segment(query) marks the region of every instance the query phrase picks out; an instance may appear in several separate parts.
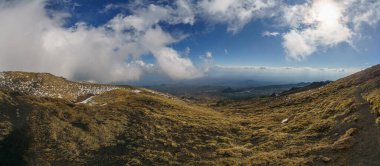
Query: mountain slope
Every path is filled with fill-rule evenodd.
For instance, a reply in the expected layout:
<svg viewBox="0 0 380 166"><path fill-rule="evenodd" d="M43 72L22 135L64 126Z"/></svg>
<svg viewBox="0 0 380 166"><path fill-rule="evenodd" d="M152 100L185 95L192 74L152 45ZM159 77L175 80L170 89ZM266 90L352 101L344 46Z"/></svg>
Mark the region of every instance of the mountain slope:
<svg viewBox="0 0 380 166"><path fill-rule="evenodd" d="M54 76L50 74L46 73L38 73L16 72L2 72L0 75L0 88L7 89L30 95L46 97L58 98L62 98L74 101L79 97L85 95L91 94L93 95L102 93L116 89L120 89L121 87L106 85L102 85L87 83L80 83L69 81L63 78Z"/></svg>
<svg viewBox="0 0 380 166"><path fill-rule="evenodd" d="M376 165L380 164L379 154L380 146L379 124L380 106L380 65L318 88L282 96L239 101L221 102L216 106L209 108L181 100L175 97L144 89L106 85L85 84L72 82L51 75L27 73L3 73L0 82L0 165L61 165L65 164L74 165L212 165ZM82 94L83 87L89 90ZM99 91L99 87L107 90ZM80 101L81 96L87 96Z"/></svg>
<svg viewBox="0 0 380 166"><path fill-rule="evenodd" d="M250 118L255 118L258 124L263 124L272 121L284 122L280 125L274 124L270 131L276 131L285 134L290 134L292 141L285 141L285 145L281 145L281 148L275 147L266 151L282 151L285 153L291 153L281 157L285 159L292 156L303 154L302 157L309 155L314 156L320 156L322 161L329 161L325 164L332 165L340 164L347 165L380 165L380 152L379 115L379 108L380 66L378 65L355 74L326 85L322 87L280 97L230 103L226 103L221 107L228 113L236 113L249 115L253 112L257 113ZM305 152L306 154L297 152L292 154L295 149ZM263 142L263 148L269 148ZM313 164L319 165L317 160ZM295 140L297 143L290 143ZM309 145L311 148L304 148Z"/></svg>

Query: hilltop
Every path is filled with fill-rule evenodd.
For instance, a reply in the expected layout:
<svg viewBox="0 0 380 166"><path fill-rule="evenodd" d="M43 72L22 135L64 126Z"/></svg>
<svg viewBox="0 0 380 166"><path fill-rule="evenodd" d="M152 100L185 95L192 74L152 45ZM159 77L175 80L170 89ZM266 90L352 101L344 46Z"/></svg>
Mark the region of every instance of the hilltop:
<svg viewBox="0 0 380 166"><path fill-rule="evenodd" d="M165 94L145 89L126 86L103 85L74 82L48 74L17 72L5 72L0 74L0 165L61 165L65 164L74 165L277 165L380 165L380 66L378 65L331 83L275 97L267 97L244 100L223 100L212 106L205 106Z"/></svg>

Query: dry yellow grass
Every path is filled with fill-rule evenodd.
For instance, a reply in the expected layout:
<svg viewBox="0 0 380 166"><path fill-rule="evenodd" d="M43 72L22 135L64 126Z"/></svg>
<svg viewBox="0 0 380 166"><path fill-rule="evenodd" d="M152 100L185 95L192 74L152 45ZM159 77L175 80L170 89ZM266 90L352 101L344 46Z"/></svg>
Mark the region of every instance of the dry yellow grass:
<svg viewBox="0 0 380 166"><path fill-rule="evenodd" d="M1 116L0 131L5 140L10 140L10 142L0 142L3 149L5 143L13 145L21 140L10 139L16 130L15 125L24 133L20 139L28 142L13 155L14 159L4 163L12 163L21 158L30 165L42 165L46 164L59 165L67 164L72 165L292 165L379 164L379 143L379 129L375 122L379 123L378 110L380 105L379 80L380 67L376 67L319 88L279 97L270 97L238 101L222 101L211 107L180 100L172 96L143 89L125 88L113 90L96 95L84 103L76 103L72 97L65 98L41 97L15 93L5 90L0 90L0 100ZM359 150L366 158L356 155ZM0 157L7 156L0 152ZM371 106L373 113L372 115L369 106ZM15 112L19 112L19 118ZM364 140L369 142L359 142Z"/></svg>

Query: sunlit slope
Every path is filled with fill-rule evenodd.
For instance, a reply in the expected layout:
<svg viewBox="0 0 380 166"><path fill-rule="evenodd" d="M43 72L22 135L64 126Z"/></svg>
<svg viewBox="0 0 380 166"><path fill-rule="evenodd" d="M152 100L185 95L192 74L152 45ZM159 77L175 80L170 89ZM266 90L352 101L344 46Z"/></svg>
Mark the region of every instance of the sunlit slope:
<svg viewBox="0 0 380 166"><path fill-rule="evenodd" d="M380 164L380 135L379 114L380 95L379 91L380 83L380 66L378 65L316 89L309 90L286 96L271 98L258 99L248 101L219 103L219 109L223 111L226 115L239 115L249 120L248 128L257 128L259 131L252 135L252 139L256 140L256 146L254 146L258 153L252 158L260 163L264 163L262 159L267 159L266 164L281 163L285 161L290 160L307 164L322 164L335 165L339 163L358 165L376 165Z"/></svg>

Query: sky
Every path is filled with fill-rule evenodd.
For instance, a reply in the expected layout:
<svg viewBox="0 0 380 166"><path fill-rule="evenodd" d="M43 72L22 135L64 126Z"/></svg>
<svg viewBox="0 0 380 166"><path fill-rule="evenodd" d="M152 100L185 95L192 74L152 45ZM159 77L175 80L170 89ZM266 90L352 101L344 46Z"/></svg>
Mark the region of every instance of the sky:
<svg viewBox="0 0 380 166"><path fill-rule="evenodd" d="M105 83L137 82L142 81L165 82L223 78L228 79L247 79L251 80L293 82L327 80L334 80L379 63L380 41L379 23L380 19L380 1L376 0L154 0L90 0L0 0L0 71L15 70L19 71L46 72L76 80L94 81Z"/></svg>

